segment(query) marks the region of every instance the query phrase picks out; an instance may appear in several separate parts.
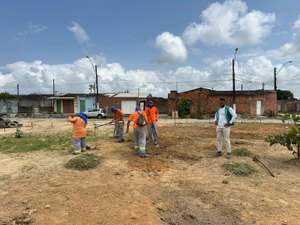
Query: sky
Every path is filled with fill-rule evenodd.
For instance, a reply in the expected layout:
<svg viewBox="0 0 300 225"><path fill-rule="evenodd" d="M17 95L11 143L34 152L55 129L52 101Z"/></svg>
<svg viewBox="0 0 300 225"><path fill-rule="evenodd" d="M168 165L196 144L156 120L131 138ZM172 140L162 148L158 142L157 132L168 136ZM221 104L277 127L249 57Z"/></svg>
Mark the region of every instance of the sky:
<svg viewBox="0 0 300 225"><path fill-rule="evenodd" d="M128 91L132 93L149 93L157 97L166 97L172 89L180 92L202 87L217 90L233 90L232 73L232 62L235 58L236 90L256 90L261 89L274 90L274 68L276 68L277 88L281 90L290 90L296 98L300 98L300 0L229 0L221 1L199 0L53 0L2 0L0 6L0 91L15 94L53 94L53 88L56 94L73 93L91 93L96 80L95 65L97 69L99 93L112 93Z"/></svg>

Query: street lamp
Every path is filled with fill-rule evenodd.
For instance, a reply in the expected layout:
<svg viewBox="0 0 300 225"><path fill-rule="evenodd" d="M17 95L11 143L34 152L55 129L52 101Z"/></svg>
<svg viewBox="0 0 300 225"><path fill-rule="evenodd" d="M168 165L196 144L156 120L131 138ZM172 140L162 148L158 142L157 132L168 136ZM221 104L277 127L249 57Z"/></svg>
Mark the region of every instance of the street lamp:
<svg viewBox="0 0 300 225"><path fill-rule="evenodd" d="M235 49L234 58L232 60L232 72L233 88L233 108L236 113L236 103L235 105L236 100L235 85L235 66L236 56L238 49L238 48Z"/></svg>
<svg viewBox="0 0 300 225"><path fill-rule="evenodd" d="M279 72L283 69L283 67L289 63L291 63L294 61L288 61L284 63L281 68L277 71L277 69L278 68L274 67L274 90L277 91L277 76Z"/></svg>
<svg viewBox="0 0 300 225"><path fill-rule="evenodd" d="M97 69L97 65L94 65L91 58L88 56L85 57L88 58L90 61L94 71L95 71L96 81L96 93L95 106L98 110L99 106L98 98L99 94L98 89L99 91L98 86L98 78Z"/></svg>

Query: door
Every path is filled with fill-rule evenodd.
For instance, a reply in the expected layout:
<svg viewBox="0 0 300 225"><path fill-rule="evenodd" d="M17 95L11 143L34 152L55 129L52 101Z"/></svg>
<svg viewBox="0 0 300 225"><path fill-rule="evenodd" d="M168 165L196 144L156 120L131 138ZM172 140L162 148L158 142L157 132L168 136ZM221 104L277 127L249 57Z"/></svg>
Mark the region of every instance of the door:
<svg viewBox="0 0 300 225"><path fill-rule="evenodd" d="M62 101L63 100L56 100L56 112L58 113L62 113L61 107Z"/></svg>
<svg viewBox="0 0 300 225"><path fill-rule="evenodd" d="M256 115L261 115L261 111L262 101L256 101Z"/></svg>
<svg viewBox="0 0 300 225"><path fill-rule="evenodd" d="M64 100L63 103L63 113L74 113L74 100Z"/></svg>
<svg viewBox="0 0 300 225"><path fill-rule="evenodd" d="M122 110L124 114L131 114L135 111L136 105L136 101L132 101L124 100L121 103L121 110Z"/></svg>
<svg viewBox="0 0 300 225"><path fill-rule="evenodd" d="M80 112L85 112L86 108L85 107L85 100L80 100Z"/></svg>

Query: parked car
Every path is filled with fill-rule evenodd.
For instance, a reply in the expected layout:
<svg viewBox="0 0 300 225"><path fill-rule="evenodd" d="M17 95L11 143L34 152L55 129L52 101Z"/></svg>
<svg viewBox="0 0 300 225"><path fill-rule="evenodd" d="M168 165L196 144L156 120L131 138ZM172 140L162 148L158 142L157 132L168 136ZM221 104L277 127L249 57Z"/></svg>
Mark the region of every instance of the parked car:
<svg viewBox="0 0 300 225"><path fill-rule="evenodd" d="M101 108L97 109L91 109L87 111L84 112L84 114L85 114L87 118L105 118L107 117L107 113L105 109Z"/></svg>

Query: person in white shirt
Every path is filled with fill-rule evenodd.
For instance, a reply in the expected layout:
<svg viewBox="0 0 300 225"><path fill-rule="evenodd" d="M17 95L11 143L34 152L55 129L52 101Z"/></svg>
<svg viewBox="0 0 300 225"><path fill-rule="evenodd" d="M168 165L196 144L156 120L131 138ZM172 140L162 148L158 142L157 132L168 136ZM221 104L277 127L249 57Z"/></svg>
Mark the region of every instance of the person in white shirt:
<svg viewBox="0 0 300 225"><path fill-rule="evenodd" d="M226 154L226 158L230 160L231 154L230 133L230 126L232 126L237 117L236 113L234 112L233 108L229 107L230 106L225 105L225 100L224 98L220 98L220 107L216 110L215 117L215 121L217 137L217 156L221 156L222 154L222 140L224 136L224 138L226 145L226 150L227 150Z"/></svg>

